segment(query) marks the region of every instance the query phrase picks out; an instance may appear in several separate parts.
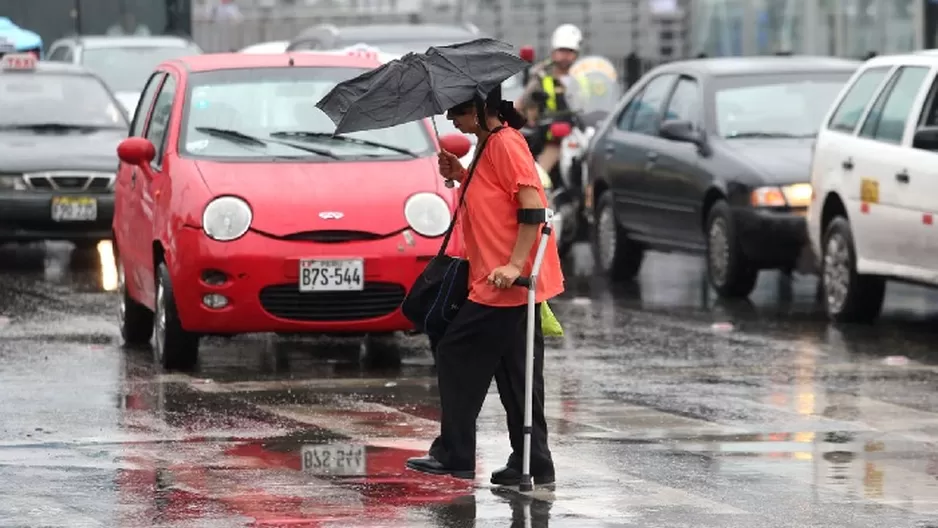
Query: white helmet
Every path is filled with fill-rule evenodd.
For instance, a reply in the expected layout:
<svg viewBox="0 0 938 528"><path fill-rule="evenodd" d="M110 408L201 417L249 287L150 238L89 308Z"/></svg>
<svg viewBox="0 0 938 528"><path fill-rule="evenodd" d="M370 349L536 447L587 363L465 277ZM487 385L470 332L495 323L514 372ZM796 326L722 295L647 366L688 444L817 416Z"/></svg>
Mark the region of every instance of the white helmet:
<svg viewBox="0 0 938 528"><path fill-rule="evenodd" d="M580 51L580 45L583 37L582 33L578 27L572 24L564 24L557 27L553 33L551 43L551 50L562 49L568 49L576 51Z"/></svg>

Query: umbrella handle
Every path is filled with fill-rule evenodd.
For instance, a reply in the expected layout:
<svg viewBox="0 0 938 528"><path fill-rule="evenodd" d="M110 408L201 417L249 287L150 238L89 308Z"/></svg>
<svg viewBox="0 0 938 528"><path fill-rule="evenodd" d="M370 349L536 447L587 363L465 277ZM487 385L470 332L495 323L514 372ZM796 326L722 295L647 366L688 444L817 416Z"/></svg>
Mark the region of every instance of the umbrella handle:
<svg viewBox="0 0 938 528"><path fill-rule="evenodd" d="M435 119L431 117L430 119L437 139L439 145L439 134L437 126ZM448 188L454 188L456 183L452 180L447 179L444 185Z"/></svg>

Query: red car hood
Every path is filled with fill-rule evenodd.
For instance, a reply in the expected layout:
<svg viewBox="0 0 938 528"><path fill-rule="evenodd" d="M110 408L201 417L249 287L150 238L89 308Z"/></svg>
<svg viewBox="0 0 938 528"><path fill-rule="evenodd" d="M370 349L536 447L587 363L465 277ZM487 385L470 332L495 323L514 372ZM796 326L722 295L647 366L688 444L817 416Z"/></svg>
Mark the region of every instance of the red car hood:
<svg viewBox="0 0 938 528"><path fill-rule="evenodd" d="M315 230L348 230L387 234L407 226L403 211L405 200L415 192L439 192L440 181L434 157L406 161L307 163L230 163L198 161L197 166L205 183L213 195L235 195L243 198L251 205L254 215L253 228L278 237ZM334 212L343 214L340 220L319 218L321 212Z"/></svg>

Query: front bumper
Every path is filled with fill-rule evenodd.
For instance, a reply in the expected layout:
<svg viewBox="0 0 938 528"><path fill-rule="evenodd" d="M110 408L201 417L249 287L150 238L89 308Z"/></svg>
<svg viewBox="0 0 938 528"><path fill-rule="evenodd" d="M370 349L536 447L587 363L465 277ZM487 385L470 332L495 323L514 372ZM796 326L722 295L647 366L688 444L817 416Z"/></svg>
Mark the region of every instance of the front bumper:
<svg viewBox="0 0 938 528"><path fill-rule="evenodd" d="M746 207L734 210L734 222L737 236L744 254L756 266L762 268L776 268L796 270L805 273L814 273L815 269L815 262L808 238L806 216L804 211L778 211L757 209Z"/></svg>
<svg viewBox="0 0 938 528"><path fill-rule="evenodd" d="M208 239L199 228L185 227L175 237L174 258L170 255L170 271L177 308L182 325L188 331L206 334L234 334L264 332L305 333L375 333L411 330L414 326L401 314L400 303L437 249L441 239L423 239L414 233L411 246L403 234L380 240L328 244L277 240L250 232L237 241L224 243ZM364 258L364 289L360 291L336 292L299 292L299 259L317 257L330 259ZM212 292L228 298L228 306L214 310L203 303L203 297ZM225 274L227 281L221 285L209 285L201 277L206 270L216 270Z"/></svg>
<svg viewBox="0 0 938 528"><path fill-rule="evenodd" d="M23 191L0 191L0 240L25 241L48 240L90 241L111 238L114 207L114 195L110 193L64 193L60 194ZM66 196L74 198L85 197L96 199L97 205L97 218L89 221L57 221L52 219L52 199L57 196Z"/></svg>

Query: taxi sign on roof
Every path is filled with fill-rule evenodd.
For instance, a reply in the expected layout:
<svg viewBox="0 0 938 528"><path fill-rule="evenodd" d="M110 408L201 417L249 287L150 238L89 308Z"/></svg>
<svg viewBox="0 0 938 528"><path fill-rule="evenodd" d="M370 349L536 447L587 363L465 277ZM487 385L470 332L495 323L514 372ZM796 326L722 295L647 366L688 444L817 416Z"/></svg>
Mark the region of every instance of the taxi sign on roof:
<svg viewBox="0 0 938 528"><path fill-rule="evenodd" d="M0 69L7 71L33 71L36 67L36 58L31 54L5 54L0 60Z"/></svg>

